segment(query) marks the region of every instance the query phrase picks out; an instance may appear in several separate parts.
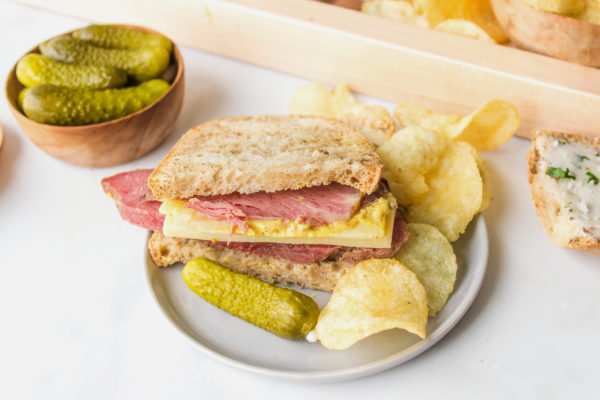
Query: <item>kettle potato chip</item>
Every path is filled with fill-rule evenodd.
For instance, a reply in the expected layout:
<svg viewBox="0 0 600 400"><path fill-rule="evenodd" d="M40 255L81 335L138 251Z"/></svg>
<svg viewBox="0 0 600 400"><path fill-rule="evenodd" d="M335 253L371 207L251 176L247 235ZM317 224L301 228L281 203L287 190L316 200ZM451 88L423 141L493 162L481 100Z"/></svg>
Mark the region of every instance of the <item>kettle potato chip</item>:
<svg viewBox="0 0 600 400"><path fill-rule="evenodd" d="M369 336L382 331L394 328L404 329L423 338L426 336L427 312L427 293L415 274L397 260L389 259L369 259L361 262L344 274L337 283L327 305L321 312L315 329L317 338L323 346L329 349L342 350Z"/></svg>
<svg viewBox="0 0 600 400"><path fill-rule="evenodd" d="M446 127L458 123L463 118L459 115L449 114L443 114L432 111L418 105L409 103L397 105L393 112L400 125L405 127L416 126L435 132L443 133L449 136L446 132Z"/></svg>
<svg viewBox="0 0 600 400"><path fill-rule="evenodd" d="M588 0L585 10L582 14L578 16L578 19L591 23L600 24L600 1L596 0Z"/></svg>
<svg viewBox="0 0 600 400"><path fill-rule="evenodd" d="M387 141L376 149L384 164L383 176L389 183L392 191L399 205L404 206L411 204L424 196L428 189L424 176L438 163L438 159L444 151L449 141L444 135L413 126L399 130Z"/></svg>
<svg viewBox="0 0 600 400"><path fill-rule="evenodd" d="M451 139L464 141L474 146L477 150L482 151L494 150L507 141L514 135L520 124L520 116L515 106L505 101L499 100L493 100L484 104L467 116L462 118L459 122L448 127L447 131Z"/></svg>
<svg viewBox="0 0 600 400"><path fill-rule="evenodd" d="M483 104L470 114L464 117L453 114L442 114L434 112L413 104L406 104L398 105L394 111L394 114L402 126L417 126L445 134L448 138L467 142L480 151L486 151L496 149L512 137L520 125L520 116L515 106L505 101L499 100L493 100Z"/></svg>
<svg viewBox="0 0 600 400"><path fill-rule="evenodd" d="M483 197L483 184L478 165L469 144L460 142L450 142L435 168L426 175L425 181L429 189L427 195L409 206L405 215L409 222L426 223L434 226L442 232L451 242L456 240L463 233L474 216L481 208Z"/></svg>
<svg viewBox="0 0 600 400"><path fill-rule="evenodd" d="M413 0L413 4L418 13L424 16L433 28L442 22L449 19L461 19L473 22L486 32L495 41L499 43L507 42L508 38L497 21L493 12L490 0Z"/></svg>
<svg viewBox="0 0 600 400"><path fill-rule="evenodd" d="M469 148L474 156L478 166L480 175L482 179L482 202L480 208L478 212L482 212L487 209L491 202L493 197L492 192L492 188L490 180L489 171L485 162L477 150L471 146Z"/></svg>
<svg viewBox="0 0 600 400"><path fill-rule="evenodd" d="M410 1L396 0L370 0L362 3L361 11L367 14L386 18L398 21L411 23L419 26L428 27L428 21L417 13Z"/></svg>
<svg viewBox="0 0 600 400"><path fill-rule="evenodd" d="M407 227L409 234L409 238L395 257L399 261L408 268L413 271L426 290L428 311L429 316L434 316L442 309L453 290L457 273L457 262L452 246L446 237L434 227L428 224L408 223Z"/></svg>
<svg viewBox="0 0 600 400"><path fill-rule="evenodd" d="M335 117L332 105L333 96L330 90L322 84L316 83L309 83L298 88L291 101L289 108L290 114L319 116L331 118Z"/></svg>
<svg viewBox="0 0 600 400"><path fill-rule="evenodd" d="M339 119L364 136L371 143L377 146L387 140L396 131L396 124L388 110L382 106L360 104L346 85L341 84L336 87L333 92L323 85L316 83L310 83L299 88L292 99L289 110L291 114L309 115L320 116Z"/></svg>
<svg viewBox="0 0 600 400"><path fill-rule="evenodd" d="M350 91L346 84L338 84L334 89L332 93L332 109L335 117L339 118L351 108L355 106L360 104L354 95Z"/></svg>
<svg viewBox="0 0 600 400"><path fill-rule="evenodd" d="M495 43L495 41L490 37L488 33L476 24L470 21L462 19L448 19L438 24L434 29L440 31L458 35L490 43Z"/></svg>

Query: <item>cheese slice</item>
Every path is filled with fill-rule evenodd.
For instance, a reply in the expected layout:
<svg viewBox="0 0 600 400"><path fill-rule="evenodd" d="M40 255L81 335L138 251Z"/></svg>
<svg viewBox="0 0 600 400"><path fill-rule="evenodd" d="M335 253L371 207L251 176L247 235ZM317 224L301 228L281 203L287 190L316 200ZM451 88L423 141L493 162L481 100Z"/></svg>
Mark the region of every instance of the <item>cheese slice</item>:
<svg viewBox="0 0 600 400"><path fill-rule="evenodd" d="M313 244L334 245L355 247L386 248L391 247L392 235L396 208L391 206L394 202L389 193L364 209L360 210L347 220L315 227L293 221L279 220L243 220L248 226L248 231L243 231L227 222L217 221L204 216L185 206L186 202L179 200L169 200L162 203L159 211L166 216L163 226L163 234L167 236L212 241L235 242L263 242L297 244Z"/></svg>

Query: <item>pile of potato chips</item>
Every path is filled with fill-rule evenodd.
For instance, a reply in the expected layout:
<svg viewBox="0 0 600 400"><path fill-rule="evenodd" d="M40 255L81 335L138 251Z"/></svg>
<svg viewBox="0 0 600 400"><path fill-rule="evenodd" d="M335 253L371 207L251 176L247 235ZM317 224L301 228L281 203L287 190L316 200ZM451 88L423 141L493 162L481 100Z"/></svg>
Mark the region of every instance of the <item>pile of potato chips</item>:
<svg viewBox="0 0 600 400"><path fill-rule="evenodd" d="M437 30L460 35L488 42L504 43L508 39L496 19L489 0L369 0L362 4L362 11L367 14L379 16L427 27Z"/></svg>
<svg viewBox="0 0 600 400"><path fill-rule="evenodd" d="M434 316L444 306L454 287L457 271L456 258L450 243L459 238L473 218L490 204L492 195L487 166L478 152L496 149L511 138L520 124L520 117L516 108L508 102L497 100L487 102L466 116L437 113L413 104L399 104L394 111L395 120L385 107L360 104L345 85L339 85L332 91L320 84L312 83L299 88L291 101L289 113L337 118L366 137L380 155L384 166L382 175L387 181L408 223L409 238L394 260L370 260L362 262L344 275L337 284L329 303L321 313L316 329L316 336L326 348L343 349L374 333L395 327L403 328L424 338L427 316Z"/></svg>

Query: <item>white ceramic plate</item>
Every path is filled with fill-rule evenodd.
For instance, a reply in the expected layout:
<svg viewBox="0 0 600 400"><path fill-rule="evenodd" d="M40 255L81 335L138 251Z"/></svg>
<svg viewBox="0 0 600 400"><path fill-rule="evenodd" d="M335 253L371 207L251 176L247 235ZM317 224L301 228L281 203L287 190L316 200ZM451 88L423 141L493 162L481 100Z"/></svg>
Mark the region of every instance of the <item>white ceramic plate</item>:
<svg viewBox="0 0 600 400"><path fill-rule="evenodd" d="M202 300L187 287L181 276L182 264L164 268L156 267L146 249L144 258L148 282L155 299L166 317L192 344L204 353L235 367L266 375L297 380L326 382L351 379L372 374L406 362L429 348L438 341L460 320L475 298L482 282L487 265L488 245L487 231L484 219L480 216L473 221L467 231L454 245L459 267L455 289L445 307L434 318L430 318L427 327L427 338L423 340L414 335L398 329L386 331L370 337L343 351L327 350L318 343L298 342L285 340L232 316ZM301 290L308 295L317 294L315 299L322 309L330 294L309 290Z"/></svg>

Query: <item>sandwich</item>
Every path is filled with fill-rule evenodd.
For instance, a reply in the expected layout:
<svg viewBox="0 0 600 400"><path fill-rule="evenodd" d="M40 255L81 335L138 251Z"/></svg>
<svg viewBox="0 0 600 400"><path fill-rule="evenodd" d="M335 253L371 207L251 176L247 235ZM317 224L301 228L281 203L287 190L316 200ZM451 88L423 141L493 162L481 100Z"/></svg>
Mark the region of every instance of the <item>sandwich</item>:
<svg viewBox="0 0 600 400"><path fill-rule="evenodd" d="M329 291L346 271L363 259L393 257L408 238L406 224L386 183L380 179L382 167L379 157L363 136L338 121L310 116L260 116L217 119L195 127L185 133L154 170L138 170L119 174L102 180L103 190L113 198L123 219L153 232L148 242L149 252L157 266L165 266L199 257L206 257L237 271L269 281Z"/></svg>
<svg viewBox="0 0 600 400"><path fill-rule="evenodd" d="M577 134L548 131L536 131L528 155L528 176L532 197L543 228L556 245L593 254L600 255L600 139Z"/></svg>

